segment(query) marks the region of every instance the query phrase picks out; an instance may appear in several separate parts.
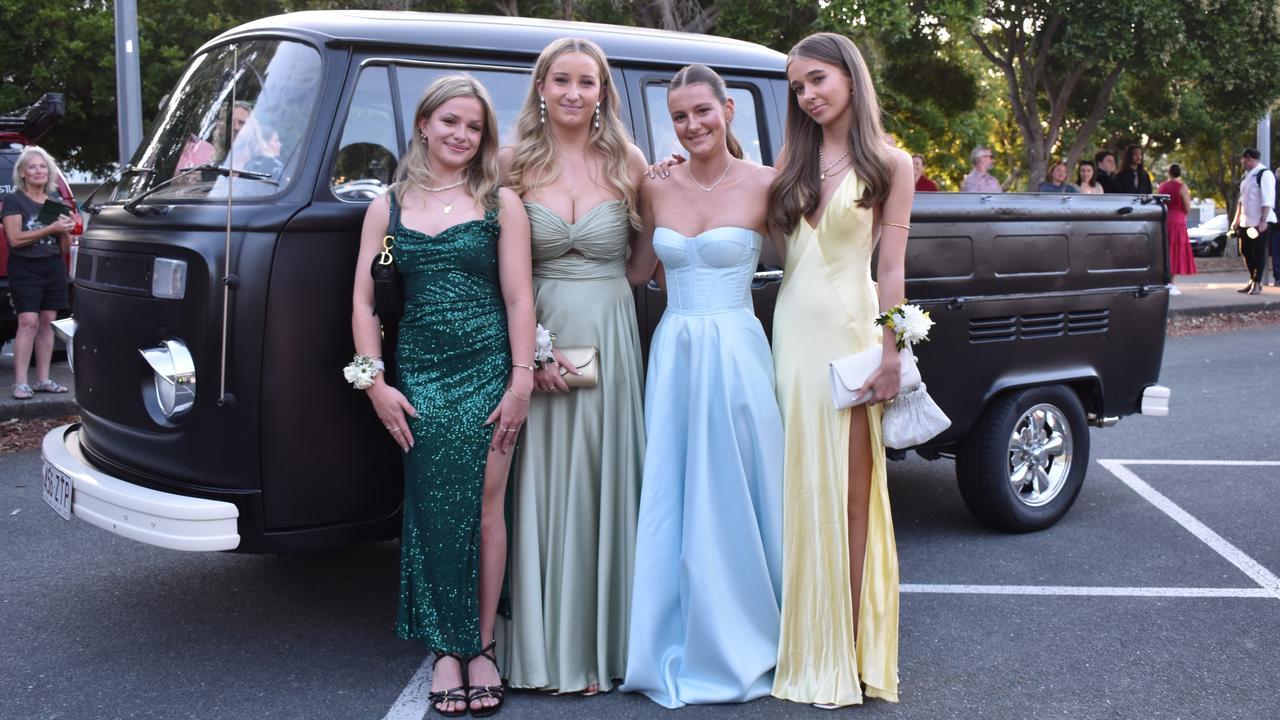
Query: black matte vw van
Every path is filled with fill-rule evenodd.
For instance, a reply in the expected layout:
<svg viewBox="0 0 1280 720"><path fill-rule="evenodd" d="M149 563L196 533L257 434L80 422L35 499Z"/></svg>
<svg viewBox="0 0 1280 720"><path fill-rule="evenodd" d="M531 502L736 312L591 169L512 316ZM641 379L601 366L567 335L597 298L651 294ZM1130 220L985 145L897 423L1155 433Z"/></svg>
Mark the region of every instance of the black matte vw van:
<svg viewBox="0 0 1280 720"><path fill-rule="evenodd" d="M720 38L599 25L452 15L337 11L299 13L260 20L227 32L200 49L163 107L152 135L95 208L97 216L75 254L76 315L59 326L68 341L83 422L52 431L43 443L45 497L58 511L143 542L179 549L281 552L393 537L398 532L402 477L398 449L377 420L364 393L351 390L340 370L351 358L350 302L361 220L368 202L389 187L421 92L440 74L465 71L479 78L493 95L504 141L509 143L537 53L557 37L586 36L610 56L625 121L650 159L678 149L666 106L666 82L680 66L697 61L721 71L736 102L735 132L750 159L771 164L780 145L786 101L785 56L757 45ZM1089 465L1089 425L1107 427L1126 414L1166 415L1171 392L1158 384L1169 290L1164 204L1160 196L922 193L916 197L906 261L907 296L934 314L934 338L917 353L931 393L954 423L919 451L928 458L955 458L960 491L969 509L993 526L1015 532L1049 527L1069 511ZM754 306L767 331L782 270L766 254L753 285ZM666 306L663 292L651 285L635 294L643 346Z"/></svg>
<svg viewBox="0 0 1280 720"><path fill-rule="evenodd" d="M392 537L398 532L402 477L397 449L382 430L364 393L351 390L340 372L351 356L350 301L360 225L367 203L389 186L423 89L441 74L465 71L482 80L495 99L503 142L510 142L535 58L550 41L570 35L590 37L609 54L626 121L645 152L660 156L677 148L666 107L665 82L683 64L703 62L722 71L739 108L735 130L754 159L770 163L780 135L784 56L756 45L726 39L609 26L453 15L338 11L298 13L260 20L226 32L200 49L165 102L152 132L115 185L100 192L92 230L82 238L75 259L77 313L61 330L74 336L72 362L83 422L51 434L44 444L46 492L65 513L143 542L179 549L278 552ZM643 291L637 309L647 313Z"/></svg>

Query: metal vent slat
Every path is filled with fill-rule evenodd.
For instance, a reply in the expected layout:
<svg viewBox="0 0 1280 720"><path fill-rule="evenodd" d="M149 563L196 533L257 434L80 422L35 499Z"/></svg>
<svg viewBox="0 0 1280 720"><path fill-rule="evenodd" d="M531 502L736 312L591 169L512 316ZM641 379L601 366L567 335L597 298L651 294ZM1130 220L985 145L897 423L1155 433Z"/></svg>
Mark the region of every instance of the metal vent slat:
<svg viewBox="0 0 1280 720"><path fill-rule="evenodd" d="M1076 311L1067 314L1067 334L1091 334L1106 333L1109 329L1109 309L1100 309L1102 310Z"/></svg>
<svg viewBox="0 0 1280 720"><path fill-rule="evenodd" d="M1005 341L1015 339L1017 318L1012 316L991 318L974 318L969 320L969 331L970 341L975 343Z"/></svg>
<svg viewBox="0 0 1280 720"><path fill-rule="evenodd" d="M969 319L969 339L971 343L997 342L1019 339L1035 339L1057 337L1065 335L1100 334L1109 332L1109 308L1058 313L1049 313Z"/></svg>
<svg viewBox="0 0 1280 720"><path fill-rule="evenodd" d="M1052 337L1062 335L1065 331L1065 313L1051 313L1045 314L1027 315L1019 316L1019 336L1026 338Z"/></svg>

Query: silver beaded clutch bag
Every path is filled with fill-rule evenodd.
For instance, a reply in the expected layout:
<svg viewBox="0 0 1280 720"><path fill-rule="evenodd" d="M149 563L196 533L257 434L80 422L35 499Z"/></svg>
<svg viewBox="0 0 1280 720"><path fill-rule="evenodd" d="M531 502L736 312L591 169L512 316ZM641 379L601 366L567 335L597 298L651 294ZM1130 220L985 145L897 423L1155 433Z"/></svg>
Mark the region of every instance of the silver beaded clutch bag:
<svg viewBox="0 0 1280 720"><path fill-rule="evenodd" d="M895 400L886 407L882 416L882 432L884 444L889 447L897 449L906 449L923 444L948 428L952 423L928 393L924 381L898 395Z"/></svg>

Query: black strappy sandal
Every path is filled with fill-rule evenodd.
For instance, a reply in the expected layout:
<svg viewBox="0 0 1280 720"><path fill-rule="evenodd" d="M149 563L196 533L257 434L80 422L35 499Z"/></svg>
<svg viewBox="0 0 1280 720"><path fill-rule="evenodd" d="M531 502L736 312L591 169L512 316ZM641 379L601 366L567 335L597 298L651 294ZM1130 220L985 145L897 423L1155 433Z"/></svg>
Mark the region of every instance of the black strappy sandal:
<svg viewBox="0 0 1280 720"><path fill-rule="evenodd" d="M500 679L499 685L469 686L467 692L467 706L470 710L472 717L487 717L495 714L503 705L505 694L505 688ZM478 653L467 658L466 663L469 668L470 661L477 657L483 657L492 662L501 679L501 673L497 663L496 654L496 640L493 640ZM472 708L472 702L491 698L497 701L493 706L488 707Z"/></svg>
<svg viewBox="0 0 1280 720"><path fill-rule="evenodd" d="M463 716L467 714L469 706L469 690L467 684L467 664L462 657L455 653L433 651L435 656L432 666L433 674L436 664L445 657L451 657L458 660L462 679L463 685L441 691L432 691L428 693L429 703L434 711L442 716L452 718ZM461 703L463 706L461 710L449 710L441 709L442 704L446 706L452 703Z"/></svg>

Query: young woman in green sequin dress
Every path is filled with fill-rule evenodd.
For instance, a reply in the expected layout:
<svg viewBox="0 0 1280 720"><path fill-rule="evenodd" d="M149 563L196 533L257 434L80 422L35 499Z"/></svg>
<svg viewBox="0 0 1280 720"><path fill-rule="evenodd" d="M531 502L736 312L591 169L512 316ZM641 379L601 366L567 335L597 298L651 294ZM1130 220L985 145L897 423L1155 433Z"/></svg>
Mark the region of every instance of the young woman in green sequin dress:
<svg viewBox="0 0 1280 720"><path fill-rule="evenodd" d="M357 353L381 356L379 324L373 313L373 290L369 267L382 246L392 209L399 208L392 250L407 293L396 356L398 375L394 388L379 374L367 392L383 425L406 454L398 635L423 640L436 657L431 696L433 708L445 716L493 714L502 702L502 686L493 650L495 616L506 563L505 492L516 437L526 418L533 385L534 324L528 218L518 196L498 186L496 118L488 94L478 82L467 76L447 76L430 85L417 107L412 137L391 192L371 203L364 221L355 279L352 326Z"/></svg>

